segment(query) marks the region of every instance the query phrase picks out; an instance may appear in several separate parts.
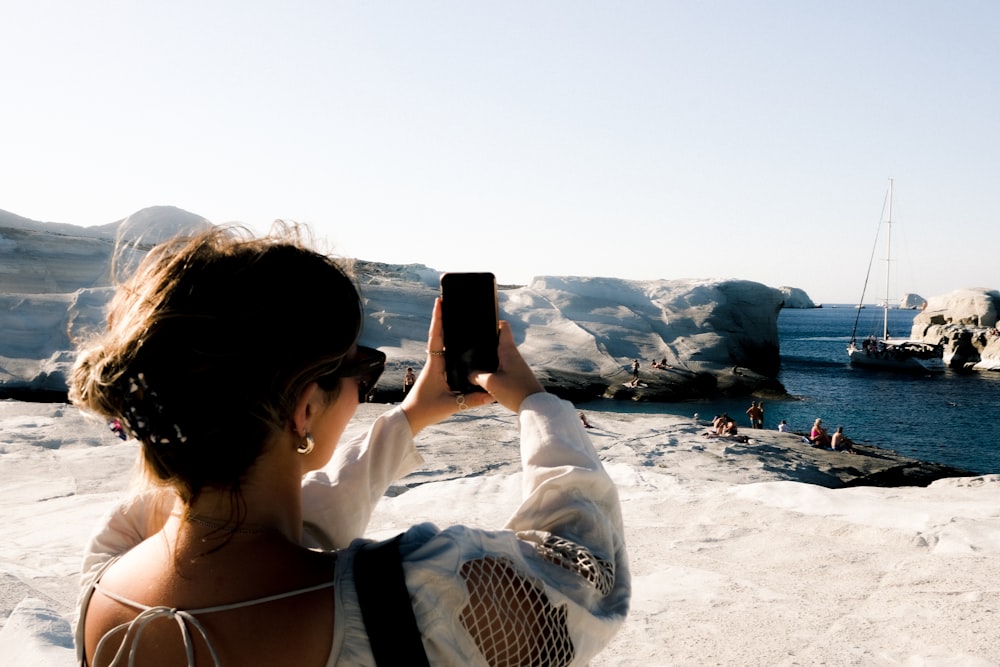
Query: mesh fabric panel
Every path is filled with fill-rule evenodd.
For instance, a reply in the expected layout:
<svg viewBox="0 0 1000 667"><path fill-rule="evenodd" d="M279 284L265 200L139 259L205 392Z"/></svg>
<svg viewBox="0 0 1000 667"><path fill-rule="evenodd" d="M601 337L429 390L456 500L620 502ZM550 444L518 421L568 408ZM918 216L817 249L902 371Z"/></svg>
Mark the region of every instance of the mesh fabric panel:
<svg viewBox="0 0 1000 667"><path fill-rule="evenodd" d="M583 577L597 590L605 596L611 592L615 578L614 564L609 561L597 558L588 550L573 542L554 536L549 536L537 549L538 553L547 560Z"/></svg>
<svg viewBox="0 0 1000 667"><path fill-rule="evenodd" d="M541 585L524 577L514 569L512 562L505 558L485 557L464 563L461 572L470 594L469 601L461 614L461 621L476 643L490 667L509 667L525 665L561 667L570 664L574 655L574 650L566 622L565 607L555 608L549 601Z"/></svg>

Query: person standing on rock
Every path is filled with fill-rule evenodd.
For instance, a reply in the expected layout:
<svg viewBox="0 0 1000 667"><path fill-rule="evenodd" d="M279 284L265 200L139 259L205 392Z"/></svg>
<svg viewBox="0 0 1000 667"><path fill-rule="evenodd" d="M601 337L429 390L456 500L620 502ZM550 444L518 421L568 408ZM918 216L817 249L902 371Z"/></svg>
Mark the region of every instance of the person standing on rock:
<svg viewBox="0 0 1000 667"><path fill-rule="evenodd" d="M416 383L416 376L412 367L407 367L405 373L403 381L403 395L406 396Z"/></svg>
<svg viewBox="0 0 1000 667"><path fill-rule="evenodd" d="M755 429L759 429L763 428L763 413L762 402L751 402L751 406L745 411L750 420L751 428Z"/></svg>

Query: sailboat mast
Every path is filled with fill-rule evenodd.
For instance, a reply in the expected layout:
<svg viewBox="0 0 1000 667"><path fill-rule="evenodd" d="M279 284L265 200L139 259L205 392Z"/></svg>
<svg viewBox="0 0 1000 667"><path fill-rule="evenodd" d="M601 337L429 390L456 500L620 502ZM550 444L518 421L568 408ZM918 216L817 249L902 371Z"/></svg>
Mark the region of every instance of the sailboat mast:
<svg viewBox="0 0 1000 667"><path fill-rule="evenodd" d="M886 278L883 327L883 340L887 340L889 336L888 321L889 300L890 288L891 258L892 211L893 185L893 178L889 179L887 231L886 270Z"/></svg>

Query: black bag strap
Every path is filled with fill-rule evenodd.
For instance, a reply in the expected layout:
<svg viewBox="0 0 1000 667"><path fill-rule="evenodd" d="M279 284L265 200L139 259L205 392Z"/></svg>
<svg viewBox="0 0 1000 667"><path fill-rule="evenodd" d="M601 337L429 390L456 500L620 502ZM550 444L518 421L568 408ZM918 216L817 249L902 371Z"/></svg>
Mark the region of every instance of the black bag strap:
<svg viewBox="0 0 1000 667"><path fill-rule="evenodd" d="M399 550L402 534L388 540L366 545L356 552L354 564L354 580L363 620L376 664L380 667L403 665L429 667L406 584Z"/></svg>

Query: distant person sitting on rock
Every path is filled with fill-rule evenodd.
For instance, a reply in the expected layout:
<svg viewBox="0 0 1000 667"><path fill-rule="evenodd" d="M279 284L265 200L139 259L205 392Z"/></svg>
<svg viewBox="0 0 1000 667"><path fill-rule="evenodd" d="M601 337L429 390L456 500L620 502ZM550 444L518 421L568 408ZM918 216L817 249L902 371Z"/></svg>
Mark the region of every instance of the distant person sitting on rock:
<svg viewBox="0 0 1000 667"><path fill-rule="evenodd" d="M786 420L781 420L778 426L777 431L784 433L790 432L790 428Z"/></svg>
<svg viewBox="0 0 1000 667"><path fill-rule="evenodd" d="M113 432L122 440L127 440L128 436L123 427L119 419L116 418L111 420L108 424L109 429Z"/></svg>
<svg viewBox="0 0 1000 667"><path fill-rule="evenodd" d="M742 442L746 442L750 439L744 435L738 435L738 427L735 420L725 413L716 417L713 422L714 429L706 432L701 435L711 438L716 437L725 437Z"/></svg>
<svg viewBox="0 0 1000 667"><path fill-rule="evenodd" d="M738 427L736 421L728 416L724 425L724 435L736 435L738 432Z"/></svg>
<svg viewBox="0 0 1000 667"><path fill-rule="evenodd" d="M711 431L717 434L721 433L724 422L724 415L718 414L713 418Z"/></svg>
<svg viewBox="0 0 1000 667"><path fill-rule="evenodd" d="M822 425L822 419L818 418L815 421L810 433L809 440L812 445L818 447L830 447L831 440L826 430Z"/></svg>
<svg viewBox="0 0 1000 667"><path fill-rule="evenodd" d="M853 446L853 442L844 435L842 426L838 426L832 437L830 446L833 451L845 451L851 454L855 453Z"/></svg>
<svg viewBox="0 0 1000 667"><path fill-rule="evenodd" d="M720 417L718 417L713 421L714 429L716 435L737 435L738 429L736 422L727 413L723 413Z"/></svg>
<svg viewBox="0 0 1000 667"><path fill-rule="evenodd" d="M588 421L584 413L581 410L578 415L584 427L588 429L594 428Z"/></svg>

